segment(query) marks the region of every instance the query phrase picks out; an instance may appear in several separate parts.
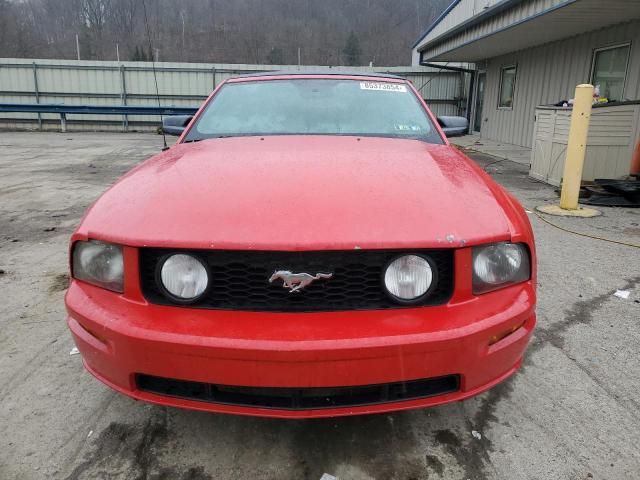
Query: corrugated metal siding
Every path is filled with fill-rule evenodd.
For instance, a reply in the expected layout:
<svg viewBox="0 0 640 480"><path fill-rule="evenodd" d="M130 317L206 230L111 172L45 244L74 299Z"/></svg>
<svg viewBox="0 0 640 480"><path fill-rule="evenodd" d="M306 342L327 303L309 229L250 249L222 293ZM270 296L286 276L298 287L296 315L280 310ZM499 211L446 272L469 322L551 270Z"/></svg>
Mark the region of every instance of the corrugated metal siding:
<svg viewBox="0 0 640 480"><path fill-rule="evenodd" d="M150 62L117 62L52 60L0 59L0 103L36 103L34 76L34 64L36 71L40 103L53 103L95 105L157 105L155 82ZM326 69L328 67L279 65L213 64L170 63L157 63L156 68L159 95L164 106L198 106L221 81L239 74L275 70L304 71L312 72ZM363 72L390 73L405 77L415 85L425 99L432 100L430 106L435 115L459 115L465 113L460 109L466 102L465 78L459 73L427 67L356 67L348 69ZM69 115L68 120L99 124L115 123L116 127L124 119L120 116L105 116ZM9 120L36 120L35 114L8 113L2 114L3 126L12 126ZM157 122L157 117L131 116L130 123ZM43 114L41 119L57 121L59 117L53 114Z"/></svg>
<svg viewBox="0 0 640 480"><path fill-rule="evenodd" d="M625 91L625 99L632 100L640 99L640 20L624 24L592 32L564 40L498 57L487 60L487 80L483 115L482 136L490 139L527 147L532 147L533 124L536 106L554 104L561 100L572 98L576 84L589 83L594 48L632 41ZM517 63L517 74L513 110L501 110L497 109L500 67Z"/></svg>
<svg viewBox="0 0 640 480"><path fill-rule="evenodd" d="M496 32L516 23L532 17L544 11L567 2L567 0L528 0L517 3L512 7L464 30L459 34L427 48L424 53L427 58L431 58L464 44L477 39ZM417 50L424 49L424 45L436 40L445 33L477 15L482 14L485 10L503 2L499 0L463 0L417 45Z"/></svg>

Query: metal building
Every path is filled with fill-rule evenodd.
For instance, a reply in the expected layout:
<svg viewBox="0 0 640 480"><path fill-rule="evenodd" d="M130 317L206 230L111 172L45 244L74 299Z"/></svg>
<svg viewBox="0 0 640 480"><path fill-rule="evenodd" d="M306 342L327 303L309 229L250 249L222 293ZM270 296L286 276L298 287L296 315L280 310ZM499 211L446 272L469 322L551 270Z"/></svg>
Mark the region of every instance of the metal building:
<svg viewBox="0 0 640 480"><path fill-rule="evenodd" d="M156 106L160 103L168 107L198 107L221 81L236 75L276 70L299 71L331 71L331 67L283 65L210 64L192 63L167 63L95 61L21 59L0 59L0 129L40 129L59 130L61 122L59 115L52 113L7 113L2 110L2 104L28 104L106 106ZM388 73L405 77L412 82L436 115L467 115L469 101L466 95L470 76L465 71L419 66L418 67L351 67L350 71ZM69 114L66 123L68 128L76 130L137 130L158 128L159 116L138 116Z"/></svg>
<svg viewBox="0 0 640 480"><path fill-rule="evenodd" d="M472 130L487 139L532 148L532 164L537 167L540 161L551 162L537 177L552 183L560 182L562 151L562 138L566 136L566 116L561 113L563 107L552 107L571 99L576 84L589 83L600 86L600 95L610 101L594 111L601 118L591 127L585 179L600 176L620 176L627 173L633 150L640 136L640 0L455 0L421 36L413 47L413 65L427 65L431 62L474 62L476 71L473 92ZM544 119L540 125L535 125L535 119Z"/></svg>

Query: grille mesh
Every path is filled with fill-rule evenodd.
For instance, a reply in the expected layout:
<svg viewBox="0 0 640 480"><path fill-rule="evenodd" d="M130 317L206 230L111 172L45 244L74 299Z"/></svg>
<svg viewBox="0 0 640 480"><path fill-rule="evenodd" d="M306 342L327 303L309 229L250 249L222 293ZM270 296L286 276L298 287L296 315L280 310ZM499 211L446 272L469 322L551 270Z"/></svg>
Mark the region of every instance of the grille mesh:
<svg viewBox="0 0 640 480"><path fill-rule="evenodd" d="M181 250L146 248L140 250L140 269L142 290L146 299L154 304L173 305L177 303L165 295L157 279L157 268L166 256L175 253L186 253L198 257L210 268L210 288L204 296L188 306L194 308L259 311L303 312L308 311L370 310L403 307L387 295L382 284L383 270L391 260L401 254L417 254L430 258L437 269L438 282L429 294L416 305L434 305L446 303L452 294L453 286L453 250L372 250L300 252L204 250ZM334 273L331 279L317 280L299 292L291 293L283 287L280 279L270 284L268 279L275 270L289 270L293 272L322 273Z"/></svg>

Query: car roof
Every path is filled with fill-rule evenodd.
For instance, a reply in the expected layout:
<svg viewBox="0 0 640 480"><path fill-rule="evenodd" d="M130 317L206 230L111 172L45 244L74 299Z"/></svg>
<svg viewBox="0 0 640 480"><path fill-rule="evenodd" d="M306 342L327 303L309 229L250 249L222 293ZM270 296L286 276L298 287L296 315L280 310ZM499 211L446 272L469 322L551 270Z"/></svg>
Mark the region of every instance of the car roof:
<svg viewBox="0 0 640 480"><path fill-rule="evenodd" d="M275 77L304 76L314 77L315 76L326 76L361 77L384 78L398 80L406 80L405 78L400 76L386 73L370 72L365 72L352 70L330 69L325 70L301 71L269 71L238 75L230 78L229 80L258 77Z"/></svg>

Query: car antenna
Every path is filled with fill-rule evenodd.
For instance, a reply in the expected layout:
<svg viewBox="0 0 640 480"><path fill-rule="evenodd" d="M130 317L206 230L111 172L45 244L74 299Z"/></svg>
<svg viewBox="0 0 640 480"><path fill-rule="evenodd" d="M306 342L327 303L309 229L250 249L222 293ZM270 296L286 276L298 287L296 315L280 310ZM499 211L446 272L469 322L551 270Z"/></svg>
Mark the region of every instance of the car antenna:
<svg viewBox="0 0 640 480"><path fill-rule="evenodd" d="M154 51L152 47L152 43L151 39L146 6L145 0L142 0L142 3L144 16L148 46L149 52L151 56L151 61L156 93L156 97L159 109L161 109L161 103L159 93L157 77L154 58ZM161 126L161 130L163 139L163 146L162 151L166 151L169 148L167 144L166 137L163 127ZM161 110L160 113L161 124L163 126L163 115Z"/></svg>

